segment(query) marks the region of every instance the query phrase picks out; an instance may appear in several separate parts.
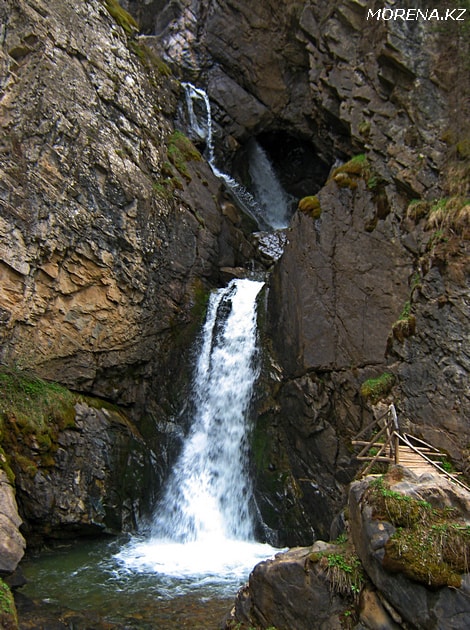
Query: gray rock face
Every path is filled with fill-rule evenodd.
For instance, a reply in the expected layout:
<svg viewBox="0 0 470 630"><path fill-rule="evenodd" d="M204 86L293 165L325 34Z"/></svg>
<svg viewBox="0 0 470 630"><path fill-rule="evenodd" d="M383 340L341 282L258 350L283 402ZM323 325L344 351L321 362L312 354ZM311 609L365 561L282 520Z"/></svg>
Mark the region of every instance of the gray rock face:
<svg viewBox="0 0 470 630"><path fill-rule="evenodd" d="M425 440L447 452L459 471L469 474L470 468L470 429L467 422L470 412L470 389L468 378L470 367L469 337L470 315L467 281L468 249L463 242L461 255L455 257L449 256L444 263L437 258L423 276L413 295L413 311L416 317L416 334L400 340L391 335L390 360L396 362L402 396L398 407L403 429L420 433Z"/></svg>
<svg viewBox="0 0 470 630"><path fill-rule="evenodd" d="M57 539L133 530L147 514L153 498L152 491L158 487L152 454L135 428L124 415L116 410L104 408L94 408L85 403L77 403L74 426L59 433L57 449L47 466L39 463L33 474L17 474L17 496L25 522L25 534L31 543L39 543L44 537Z"/></svg>
<svg viewBox="0 0 470 630"><path fill-rule="evenodd" d="M195 150L178 144L170 119L174 116L179 87L162 62L115 21L101 2L45 2L27 1L5 3L2 16L0 158L0 274L3 282L0 303L0 360L36 370L39 375L126 406L135 419L148 418L149 434L173 432L174 426L168 418L183 406L188 380L185 358L201 318L209 289L221 281L220 267L237 267L252 257L253 249L240 227L223 214L219 203L220 184ZM160 374L173 374L163 381Z"/></svg>
<svg viewBox="0 0 470 630"><path fill-rule="evenodd" d="M312 628L341 628L341 616L348 607L348 599L333 592L325 571L318 562L310 562L310 556L320 551L333 552L334 546L319 542L311 547L293 549L281 554L277 554L274 558L258 564L250 575L249 584L239 592L232 615L235 622L253 623L262 627L274 626L280 630L287 630L293 628L297 630L312 630Z"/></svg>
<svg viewBox="0 0 470 630"><path fill-rule="evenodd" d="M19 530L22 521L19 516L13 487L9 482L6 473L0 469L0 576L8 575L14 572L24 553L26 543Z"/></svg>
<svg viewBox="0 0 470 630"><path fill-rule="evenodd" d="M176 65L188 76L208 87L224 131L243 143L248 136L281 129L305 137L317 148L320 158L331 164L334 160L369 148L373 149L372 159L383 175L416 196L438 190L436 170L442 162L446 148L440 137L448 116L448 100L444 92L465 70L456 53L452 70L447 63L448 37L431 28L426 21L379 20L368 17L368 6L361 2L309 2L300 4L290 0L281 5L270 0L254 5L246 0L224 0L214 6L206 0L180 0L173 2L171 15L166 7L153 6L150 10L138 0L129 0L126 5L139 16L154 11L155 27L147 22L148 32L155 33L168 62ZM444 66L450 71L446 77Z"/></svg>
<svg viewBox="0 0 470 630"><path fill-rule="evenodd" d="M295 548L257 565L250 575L249 583L240 590L231 613L226 623L226 628L257 626L266 627L274 626L280 630L306 630L340 628L347 622L351 627L370 630L427 629L465 629L470 618L469 575L463 573L460 587L442 585L438 588L410 579L387 564L387 544L397 529L376 510L369 494L376 476L353 482L349 494L348 543L335 544L318 541L313 546ZM401 467L396 467L387 478L387 491L430 503L430 510L453 509L450 525L468 525L470 494L439 475L423 475L419 477ZM417 524L421 537L415 540L418 564L424 563L427 559L420 556L418 549L426 537L426 528L431 524L419 520ZM344 587L359 557L363 571L353 584L356 588ZM331 566L338 566L339 573L330 572ZM408 501L404 501L401 509L406 513Z"/></svg>
<svg viewBox="0 0 470 630"><path fill-rule="evenodd" d="M432 21L378 20L370 16L366 2L272 2L252 3L245 0L222 0L215 5L205 0L177 0L170 11L153 3L154 22L146 24L168 62L177 64L184 76L207 88L213 104L219 155L243 175L244 146L253 135L261 141L289 186L299 179L310 188L305 194L316 194L334 162L365 152L371 168L371 177L354 190L329 183L318 194L323 212L318 221L298 213L292 221L285 254L278 263L270 283L268 315L272 324L265 347L274 349L274 357L267 361L257 404L259 423L253 440L259 503L272 536L283 529L290 544L308 543L314 530L323 537L344 498L342 489L354 474L349 441L371 415L358 393L363 381L389 370L396 374L398 387L393 392L401 421L452 455L465 471L469 468L466 436L458 448L458 436L469 434L463 418L470 413L464 375L468 375L467 292L446 266L429 260L428 236L404 218L409 199L444 195L446 165L455 137L466 134L467 107L457 85L469 84L465 45L457 23L434 28ZM417 325L415 336L400 340L388 337L411 296ZM297 159L301 147L288 151L293 136L307 142L312 150L309 174ZM127 7L143 17L143 2L129 0ZM413 292L417 276L424 280L424 294ZM260 435L264 433L267 445L259 453ZM468 253L460 252L461 265Z"/></svg>

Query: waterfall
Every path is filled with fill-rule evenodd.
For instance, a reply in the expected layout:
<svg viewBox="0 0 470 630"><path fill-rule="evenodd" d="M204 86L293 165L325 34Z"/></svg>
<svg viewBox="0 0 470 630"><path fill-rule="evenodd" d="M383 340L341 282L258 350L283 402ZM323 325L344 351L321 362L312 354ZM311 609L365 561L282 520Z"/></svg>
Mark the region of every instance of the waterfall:
<svg viewBox="0 0 470 630"><path fill-rule="evenodd" d="M154 536L185 542L217 537L247 540L253 539L253 526L250 509L251 485L248 475L247 430L247 413L257 372L255 359L256 345L256 297L263 283L246 280L234 280L228 286L211 295L194 382L195 415L191 430L168 484L164 498L158 508L153 530Z"/></svg>
<svg viewBox="0 0 470 630"><path fill-rule="evenodd" d="M250 163L249 171L253 184L253 195L245 187L229 175L218 169L215 162L212 117L210 102L208 95L203 89L196 87L190 83L182 83L185 90L185 99L191 131L195 136L206 143L206 157L215 175L224 181L227 186L232 192L240 204L257 222L262 230L281 229L288 226L290 214L289 210L292 200L282 188L267 155L257 142L252 139L249 154ZM195 103L203 104L202 119L195 110Z"/></svg>
<svg viewBox="0 0 470 630"><path fill-rule="evenodd" d="M249 407L254 383L258 374L257 355L256 298L264 283L245 279L238 279L211 295L200 342L199 353L193 381L193 421L179 457L167 482L163 496L156 509L150 539L133 541L116 556L128 568L139 571L154 571L173 576L216 575L223 580L228 575L245 575L259 559L272 555L272 548L254 541L253 496L248 463Z"/></svg>
<svg viewBox="0 0 470 630"><path fill-rule="evenodd" d="M290 208L293 202L293 198L285 191L279 181L273 166L266 152L255 139L251 139L249 147L249 172L252 182L254 196L258 200L264 211L264 216L268 218L269 225L275 229L281 229L288 226L291 213Z"/></svg>

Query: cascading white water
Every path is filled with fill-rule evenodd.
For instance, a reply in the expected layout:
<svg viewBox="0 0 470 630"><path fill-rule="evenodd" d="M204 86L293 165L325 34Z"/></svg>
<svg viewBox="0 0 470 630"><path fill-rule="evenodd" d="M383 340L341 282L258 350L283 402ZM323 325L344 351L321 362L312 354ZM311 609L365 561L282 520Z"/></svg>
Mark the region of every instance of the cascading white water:
<svg viewBox="0 0 470 630"><path fill-rule="evenodd" d="M253 181L254 195L232 177L218 169L216 165L213 138L212 114L209 97L203 89L196 87L190 83L183 83L190 127L192 132L200 139L205 141L208 161L215 175L223 180L245 210L255 218L261 229L281 229L287 227L289 222L289 207L292 201L280 184L268 157L262 148L253 140L250 149L250 175ZM203 103L203 118L197 115L194 107L195 103Z"/></svg>
<svg viewBox="0 0 470 630"><path fill-rule="evenodd" d="M283 188L279 181L272 164L266 152L255 139L251 139L249 149L249 172L252 182L254 195L264 210L264 216L268 218L270 226L275 229L281 229L288 226L290 214L290 206L292 205L293 199Z"/></svg>
<svg viewBox="0 0 470 630"><path fill-rule="evenodd" d="M256 298L263 283L246 279L233 281L210 297L194 380L194 416L192 426L166 486L165 494L157 507L150 539L142 541L133 541L116 556L127 568L145 572L154 571L178 577L218 575L222 581L230 574L242 578L260 559L272 555L272 548L255 542L252 506L252 488L248 473L248 414L253 385L258 374L256 358Z"/></svg>
<svg viewBox="0 0 470 630"><path fill-rule="evenodd" d="M174 468L153 527L153 535L183 542L219 537L246 540L253 539L253 526L250 513L251 485L248 477L247 430L247 413L253 386L257 373L254 357L256 349L256 297L263 283L237 279L211 296L194 382L195 415L192 427L178 462Z"/></svg>

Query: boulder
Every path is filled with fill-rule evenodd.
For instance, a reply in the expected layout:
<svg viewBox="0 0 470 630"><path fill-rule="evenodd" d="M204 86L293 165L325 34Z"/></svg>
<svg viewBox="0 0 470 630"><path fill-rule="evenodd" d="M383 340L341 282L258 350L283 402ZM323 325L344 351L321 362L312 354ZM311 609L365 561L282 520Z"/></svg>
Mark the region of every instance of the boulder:
<svg viewBox="0 0 470 630"><path fill-rule="evenodd" d="M463 574L458 584L435 586L424 583L419 571L405 564L395 564L391 561L390 540L397 528L374 508L374 502L371 498L370 489L373 485L372 477L352 483L349 496L350 529L358 555L368 576L381 595L398 613L404 623L421 630L463 630L467 628L470 617L470 577L468 573ZM470 493L453 485L447 479L437 476L419 478L410 471L397 467L385 480L387 491L399 493L403 496L425 498L430 501L430 509L437 508L441 509L458 506L450 518L468 528L469 520L468 504ZM428 557L418 556L417 564L427 562L430 552L427 547L422 553ZM423 541L426 536L424 519L418 526L422 531ZM416 539L415 543L410 542L406 544L415 544L419 553L420 540Z"/></svg>
<svg viewBox="0 0 470 630"><path fill-rule="evenodd" d="M351 601L345 596L334 592L327 577L324 566L315 559L318 553L333 553L336 547L322 542L317 542L311 547L291 549L257 565L250 575L248 585L240 590L230 619L226 623L226 628L234 628L236 623L245 623L266 628L272 626L279 630L310 630L316 628L341 630L342 625L341 621L347 619L344 615L351 607Z"/></svg>
<svg viewBox="0 0 470 630"><path fill-rule="evenodd" d="M6 472L0 469L0 578L13 573L23 556L26 544L24 539L19 530L22 521L19 515L13 486L9 481Z"/></svg>
<svg viewBox="0 0 470 630"><path fill-rule="evenodd" d="M96 403L78 402L75 407L76 411L74 423L60 432L48 458L42 458L34 448L28 453L30 464L26 469L19 465L27 459L23 450L23 459L15 464L18 502L25 522L24 531L30 545L38 545L45 538L54 539L69 538L87 535L114 534L135 529L149 513L158 486L153 455L135 428L121 411L108 405L99 407Z"/></svg>

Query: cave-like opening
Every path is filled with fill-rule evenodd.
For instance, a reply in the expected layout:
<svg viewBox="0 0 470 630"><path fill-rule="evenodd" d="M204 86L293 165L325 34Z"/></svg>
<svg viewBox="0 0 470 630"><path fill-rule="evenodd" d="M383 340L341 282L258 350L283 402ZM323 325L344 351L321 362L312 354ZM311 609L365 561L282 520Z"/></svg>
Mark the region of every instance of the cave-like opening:
<svg viewBox="0 0 470 630"><path fill-rule="evenodd" d="M325 183L333 165L320 156L312 142L283 131L268 131L255 136L243 144L234 157L232 171L234 176L250 190L252 186L250 175L250 163L253 153L253 143L256 142L265 151L282 186L287 193L297 199L310 195L316 194Z"/></svg>

